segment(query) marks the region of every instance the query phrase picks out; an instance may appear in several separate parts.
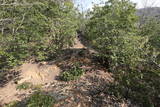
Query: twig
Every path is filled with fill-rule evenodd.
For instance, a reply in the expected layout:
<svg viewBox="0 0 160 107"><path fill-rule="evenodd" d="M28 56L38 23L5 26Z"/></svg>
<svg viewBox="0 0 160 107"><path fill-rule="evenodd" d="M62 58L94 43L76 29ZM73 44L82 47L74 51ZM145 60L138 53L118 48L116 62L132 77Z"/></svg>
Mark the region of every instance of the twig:
<svg viewBox="0 0 160 107"><path fill-rule="evenodd" d="M156 66L160 69L160 64L156 63L158 62L152 61Z"/></svg>
<svg viewBox="0 0 160 107"><path fill-rule="evenodd" d="M7 21L12 21L14 19L7 18L5 19L0 19L0 22Z"/></svg>
<svg viewBox="0 0 160 107"><path fill-rule="evenodd" d="M24 21L26 13L24 13L20 24L19 25L16 29L15 32L15 34L22 25Z"/></svg>
<svg viewBox="0 0 160 107"><path fill-rule="evenodd" d="M42 3L31 3L33 4L29 3L24 4L20 3L13 3L9 4L0 4L0 6L29 6L38 5Z"/></svg>

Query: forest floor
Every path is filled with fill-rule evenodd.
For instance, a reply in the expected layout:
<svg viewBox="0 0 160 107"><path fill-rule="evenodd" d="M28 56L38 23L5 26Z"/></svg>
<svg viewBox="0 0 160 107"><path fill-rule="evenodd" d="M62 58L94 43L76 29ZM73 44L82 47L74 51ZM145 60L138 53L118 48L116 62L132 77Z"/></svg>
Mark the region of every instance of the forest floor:
<svg viewBox="0 0 160 107"><path fill-rule="evenodd" d="M7 78L11 77L11 79L4 84L0 86L0 105L3 107L4 105L14 101L25 101L25 99L35 91L39 89L50 94L51 95L55 98L57 103L53 106L56 107L127 107L131 105L131 102L123 99L121 101L113 96L109 94L105 93L103 93L103 90L106 90L108 85L114 82L113 74L109 72L107 72L107 69L99 64L95 59L93 54L97 52L87 46L86 45L81 38L77 38L75 41L75 45L72 47L68 49L64 49L64 51L56 60L52 61L44 62L40 62L36 63L31 61L27 62L13 70L10 74L6 76ZM85 69L85 74L78 79L73 81L65 82L60 80L59 77L60 73L64 71L69 67L76 63L78 63L77 62L82 64L81 68ZM27 86L25 90L17 87L24 83L27 84L28 82L28 88ZM29 87L29 84L32 84L32 87ZM26 87L21 86L24 88Z"/></svg>

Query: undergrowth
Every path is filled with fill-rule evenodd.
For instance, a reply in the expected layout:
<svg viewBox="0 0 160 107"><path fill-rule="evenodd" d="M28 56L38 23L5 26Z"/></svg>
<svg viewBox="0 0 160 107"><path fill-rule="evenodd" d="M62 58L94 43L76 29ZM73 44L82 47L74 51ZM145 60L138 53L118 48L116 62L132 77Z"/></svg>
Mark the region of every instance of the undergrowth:
<svg viewBox="0 0 160 107"><path fill-rule="evenodd" d="M25 101L23 101L17 102L19 101L14 101L4 106L7 107L53 107L54 103L55 103L55 99L51 96L44 93L45 92L38 91L36 92L29 97L30 98L25 99Z"/></svg>
<svg viewBox="0 0 160 107"><path fill-rule="evenodd" d="M6 105L4 106L6 107L17 107L18 103L18 101L14 101L10 103Z"/></svg>
<svg viewBox="0 0 160 107"><path fill-rule="evenodd" d="M60 79L64 81L69 81L78 79L82 74L83 76L84 70L83 69L79 67L74 65L72 68L67 71L65 71L60 75Z"/></svg>
<svg viewBox="0 0 160 107"><path fill-rule="evenodd" d="M31 96L27 102L27 107L52 107L54 105L55 101L55 99L51 96L45 94L41 92L37 92L35 93Z"/></svg>
<svg viewBox="0 0 160 107"><path fill-rule="evenodd" d="M32 88L34 86L32 84L28 82L25 82L20 84L15 88L18 90L26 90Z"/></svg>
<svg viewBox="0 0 160 107"><path fill-rule="evenodd" d="M138 104L142 107L158 107L159 104L160 106L160 78L159 72L155 72L145 71L142 72L138 71L127 71L129 72L123 71L117 71L119 72L115 72L115 78L116 82L111 85L109 89L108 93L115 96L120 99L125 98L125 99L129 99L134 103Z"/></svg>
<svg viewBox="0 0 160 107"><path fill-rule="evenodd" d="M32 83L28 82L23 82L25 83L18 84L16 88L18 90L25 90L29 89L40 90L42 87L41 83L40 85L33 85Z"/></svg>

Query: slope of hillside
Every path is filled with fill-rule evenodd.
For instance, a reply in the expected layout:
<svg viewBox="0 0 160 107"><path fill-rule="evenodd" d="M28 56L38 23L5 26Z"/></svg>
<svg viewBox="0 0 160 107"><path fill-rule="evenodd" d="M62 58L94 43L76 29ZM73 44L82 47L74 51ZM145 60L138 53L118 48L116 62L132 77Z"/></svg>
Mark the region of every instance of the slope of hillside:
<svg viewBox="0 0 160 107"><path fill-rule="evenodd" d="M72 0L6 0L8 1L3 0L0 4L0 107L159 107L160 103L160 28L160 21L150 17L155 17L159 18L159 8L147 8L137 10L135 4L127 0L108 0L103 7L96 5L93 10L87 12L86 17L75 8Z"/></svg>
<svg viewBox="0 0 160 107"><path fill-rule="evenodd" d="M73 47L64 50L64 54L56 60L51 62L45 62L35 63L31 62L24 64L17 69L19 72L19 76L18 76L10 81L2 87L0 87L0 103L2 107L6 104L10 103L14 101L20 101L20 107L23 106L26 100L31 94L40 89L42 91L51 95L55 98L57 103L53 106L56 107L63 107L61 106L68 107L98 107L108 105L112 106L127 107L133 104L130 104L130 101L123 99L120 102L117 98L110 95L106 93L103 93L103 90L107 89L109 85L109 84L113 83L114 79L112 75L114 74L107 72L107 69L100 65L98 61L96 61L94 56L93 55L93 50L88 50L86 46L83 45L79 39L75 39L75 44ZM59 79L60 74L58 73L63 72L64 72L76 63L81 63L81 68L85 70L85 74L77 80L68 82L64 82ZM22 89L25 87L19 88L19 86L24 83L24 84L29 83L33 86L31 87L27 87L26 89ZM49 77L53 77L52 79Z"/></svg>
<svg viewBox="0 0 160 107"><path fill-rule="evenodd" d="M149 8L144 8L138 9L136 14L139 16L144 16L142 15L149 17L147 16L152 17L154 17L155 16L160 18L160 7L147 7Z"/></svg>

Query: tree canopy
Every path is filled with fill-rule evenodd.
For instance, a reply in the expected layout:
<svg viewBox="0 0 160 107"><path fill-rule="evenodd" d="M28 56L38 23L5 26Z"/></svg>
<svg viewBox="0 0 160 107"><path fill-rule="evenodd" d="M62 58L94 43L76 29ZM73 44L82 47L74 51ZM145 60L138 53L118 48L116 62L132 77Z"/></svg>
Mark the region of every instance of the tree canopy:
<svg viewBox="0 0 160 107"><path fill-rule="evenodd" d="M61 2L56 0L26 0L28 1L22 0L5 0L5 2L1 2L0 5L0 30L1 28L0 37L0 69L6 68L4 67L7 66L9 67L14 66L22 60L23 60L30 57L34 57L38 60L43 60L47 58L48 56L52 56L55 52L63 48L65 48L71 46L75 37L77 28L77 17L76 13L77 13L74 7L74 4L70 1L65 1Z"/></svg>

